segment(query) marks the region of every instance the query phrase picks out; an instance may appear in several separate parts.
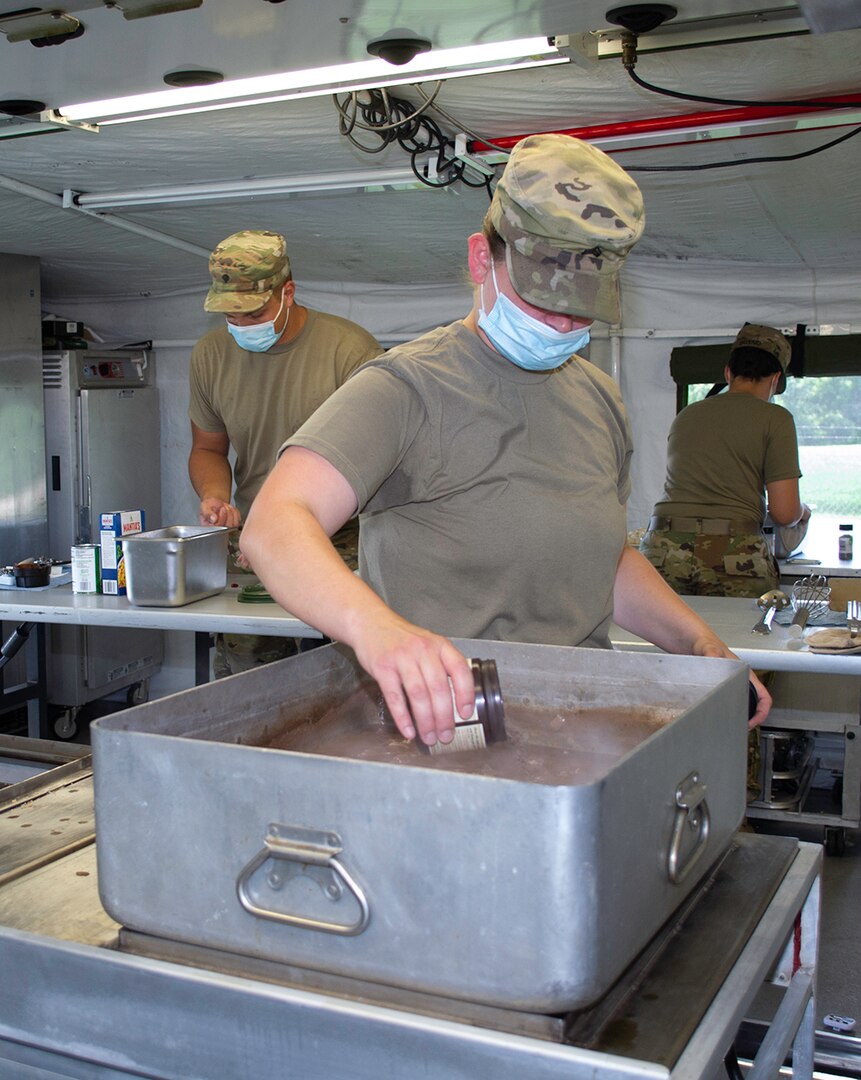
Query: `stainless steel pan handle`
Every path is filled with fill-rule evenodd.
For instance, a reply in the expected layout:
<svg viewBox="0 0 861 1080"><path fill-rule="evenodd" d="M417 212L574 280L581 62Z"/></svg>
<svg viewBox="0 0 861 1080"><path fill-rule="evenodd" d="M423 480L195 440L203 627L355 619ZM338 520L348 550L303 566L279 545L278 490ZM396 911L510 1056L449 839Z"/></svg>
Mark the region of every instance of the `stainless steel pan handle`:
<svg viewBox="0 0 861 1080"><path fill-rule="evenodd" d="M710 816L706 800L706 785L700 781L698 773L693 772L678 785L675 794L676 809L668 857L668 876L671 883L680 884L687 876L706 848L710 829ZM686 828L696 833L695 844L683 859L681 852L682 841Z"/></svg>
<svg viewBox="0 0 861 1080"><path fill-rule="evenodd" d="M270 822L264 841L265 847L243 868L237 880L237 895L244 909L254 916L301 928L346 936L356 936L365 930L370 920L370 909L365 893L337 858L343 849L339 835L331 832ZM274 864L264 879L271 893L279 892L291 874L303 873L315 880L329 902L339 902L345 895L345 890L354 897L359 907L359 916L353 923L339 923L262 906L252 895L251 878L270 859Z"/></svg>

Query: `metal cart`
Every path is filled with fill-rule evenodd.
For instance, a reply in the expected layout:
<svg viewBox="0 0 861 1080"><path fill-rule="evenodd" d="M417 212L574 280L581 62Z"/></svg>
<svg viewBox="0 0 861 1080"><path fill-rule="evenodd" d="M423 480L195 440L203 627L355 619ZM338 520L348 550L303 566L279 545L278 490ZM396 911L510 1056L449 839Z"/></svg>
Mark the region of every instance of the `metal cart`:
<svg viewBox="0 0 861 1080"><path fill-rule="evenodd" d="M851 676L776 672L770 688L775 705L762 732L761 793L748 806L748 818L822 827L826 851L833 856L844 853L846 831L861 827L861 678Z"/></svg>
<svg viewBox="0 0 861 1080"><path fill-rule="evenodd" d="M47 778L41 791L28 790L26 800L0 799L0 965L17 975L0 983L0 1074L97 1078L140 1077L235 1080L264 1076L310 1080L381 1080L421 1075L440 1080L486 1075L498 1080L662 1078L709 1080L719 1073L760 990L778 997L747 1074L749 1080L776 1077L790 1054L794 1076L811 1077L815 1055L814 992L819 920L820 847L786 838L739 834L684 914L674 918L600 1002L570 1016L544 1016L455 1001L125 932L103 912L97 894L91 776L85 772L59 780Z"/></svg>

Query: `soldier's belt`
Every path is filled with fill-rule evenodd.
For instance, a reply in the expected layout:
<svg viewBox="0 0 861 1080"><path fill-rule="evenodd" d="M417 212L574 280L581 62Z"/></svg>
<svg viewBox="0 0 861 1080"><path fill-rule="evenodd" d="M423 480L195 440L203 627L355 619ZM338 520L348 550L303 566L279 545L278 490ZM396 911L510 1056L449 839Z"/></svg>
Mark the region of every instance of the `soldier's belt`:
<svg viewBox="0 0 861 1080"><path fill-rule="evenodd" d="M758 522L728 519L701 517L659 516L654 514L649 520L648 531L672 531L697 533L711 535L726 535L750 533L757 534L761 532L761 526Z"/></svg>

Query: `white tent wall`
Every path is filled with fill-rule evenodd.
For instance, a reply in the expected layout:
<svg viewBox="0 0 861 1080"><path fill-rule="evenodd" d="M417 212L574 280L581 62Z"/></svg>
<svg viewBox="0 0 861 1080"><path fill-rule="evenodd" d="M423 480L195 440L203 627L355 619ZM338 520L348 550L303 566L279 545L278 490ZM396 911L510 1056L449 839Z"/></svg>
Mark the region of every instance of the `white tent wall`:
<svg viewBox="0 0 861 1080"><path fill-rule="evenodd" d="M83 323L96 342L112 348L143 341L153 341L161 415L161 448L162 522L166 524L196 523L198 502L186 473L191 434L187 417L189 355L196 340L219 323L220 318L202 310L206 287L201 288L169 296L85 302L43 298L44 314ZM369 329L386 347L414 338L430 327L457 319L466 313L470 305L470 289L465 285L408 285L397 288L377 285L341 285L297 281L297 299L303 304L353 320ZM194 642L190 633L165 634L165 658L161 672L151 680L150 693L154 698L193 686ZM208 280L205 263L201 261L201 280Z"/></svg>
<svg viewBox="0 0 861 1080"><path fill-rule="evenodd" d="M617 364L622 394L630 416L635 448L629 516L630 529L644 526L663 485L666 436L675 411L676 389L669 371L670 350L679 345L729 342L744 321L757 321L784 327L828 325L847 329L861 323L861 271L802 272L784 267L706 261L630 258L623 275L623 324L617 335L617 354L604 326L596 326L589 358L608 372ZM61 299L45 300L46 312L62 318L84 322L96 338L112 347L152 339L156 351L162 427L162 519L166 524L195 522L198 503L186 475L190 437L187 417L189 356L193 343L219 320L203 311L204 285L200 289L157 298L64 303ZM297 282L297 295L302 303L356 320L388 347L465 314L471 301L468 286L419 284L395 286ZM193 645L190 634L169 634L164 667L150 688L155 697L192 685Z"/></svg>

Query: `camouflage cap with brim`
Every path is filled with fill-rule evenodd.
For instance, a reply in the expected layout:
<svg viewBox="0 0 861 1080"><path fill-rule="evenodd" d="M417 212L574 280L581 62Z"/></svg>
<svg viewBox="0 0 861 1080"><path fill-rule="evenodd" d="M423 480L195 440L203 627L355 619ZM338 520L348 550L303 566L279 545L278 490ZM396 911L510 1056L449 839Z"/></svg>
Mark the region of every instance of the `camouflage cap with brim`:
<svg viewBox="0 0 861 1080"><path fill-rule="evenodd" d="M630 250L642 234L646 218L641 191L632 178L606 154L587 143L569 136L551 134L530 136L520 141L514 148L494 192L488 219L506 243L507 268L514 288L523 299L539 308L614 323L620 320L619 274Z"/></svg>
<svg viewBox="0 0 861 1080"><path fill-rule="evenodd" d="M233 234L218 244L210 256L209 265L212 283L204 303L205 311L238 314L247 314L258 310L268 302L276 288L290 277L290 269L284 236L268 231L244 230Z"/></svg>
<svg viewBox="0 0 861 1080"><path fill-rule="evenodd" d="M756 348L773 357L780 364L781 372L775 393L782 394L786 388L786 372L791 359L791 345L785 336L775 328L760 324L745 323L738 333L730 351L730 356L736 349L745 348Z"/></svg>
<svg viewBox="0 0 861 1080"><path fill-rule="evenodd" d="M765 325L746 323L738 333L730 351L745 347L757 348L767 353L777 360L782 370L786 372L791 358L791 346L786 337L778 329Z"/></svg>

